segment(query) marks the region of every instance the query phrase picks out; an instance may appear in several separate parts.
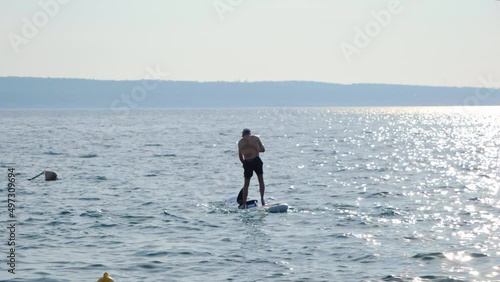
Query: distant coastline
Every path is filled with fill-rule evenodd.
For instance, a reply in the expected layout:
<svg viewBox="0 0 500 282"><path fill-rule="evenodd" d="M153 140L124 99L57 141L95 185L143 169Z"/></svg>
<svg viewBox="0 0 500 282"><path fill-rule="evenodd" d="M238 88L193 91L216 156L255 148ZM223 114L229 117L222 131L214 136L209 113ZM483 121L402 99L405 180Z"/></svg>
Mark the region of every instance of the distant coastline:
<svg viewBox="0 0 500 282"><path fill-rule="evenodd" d="M138 80L134 81L123 81L51 78L0 77L0 109L41 109L62 108L71 109L75 108L117 109L204 107L317 107L386 106L500 106L500 89L461 87L446 87L381 84L342 84L300 81L266 82L202 82Z"/></svg>

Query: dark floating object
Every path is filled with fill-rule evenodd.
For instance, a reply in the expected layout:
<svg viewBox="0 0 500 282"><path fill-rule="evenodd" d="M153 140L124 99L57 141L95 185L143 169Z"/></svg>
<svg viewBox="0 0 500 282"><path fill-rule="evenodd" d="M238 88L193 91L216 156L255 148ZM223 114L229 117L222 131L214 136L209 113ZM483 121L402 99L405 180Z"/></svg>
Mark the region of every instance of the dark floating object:
<svg viewBox="0 0 500 282"><path fill-rule="evenodd" d="M42 172L36 176L30 179L27 179L30 181L38 177L43 174L45 174L45 180L48 181L52 181L57 180L57 174L55 172L51 171L44 171Z"/></svg>
<svg viewBox="0 0 500 282"><path fill-rule="evenodd" d="M48 181L53 181L57 180L57 174L55 172L51 171L45 171L45 180Z"/></svg>

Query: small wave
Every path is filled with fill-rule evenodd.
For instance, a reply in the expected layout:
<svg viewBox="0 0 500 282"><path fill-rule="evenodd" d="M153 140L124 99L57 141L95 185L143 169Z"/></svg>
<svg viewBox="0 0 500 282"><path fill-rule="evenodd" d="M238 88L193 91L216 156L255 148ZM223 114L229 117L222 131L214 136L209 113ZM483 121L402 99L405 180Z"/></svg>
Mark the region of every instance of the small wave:
<svg viewBox="0 0 500 282"><path fill-rule="evenodd" d="M379 211L371 214L373 215L371 216L382 217L391 217L400 215L400 214L395 208L389 207L383 207L379 206L374 209Z"/></svg>
<svg viewBox="0 0 500 282"><path fill-rule="evenodd" d="M78 200L91 201L99 201L100 199L101 198L91 197L81 197L83 198L78 198Z"/></svg>
<svg viewBox="0 0 500 282"><path fill-rule="evenodd" d="M93 226L96 227L102 227L106 228L113 227L117 226L117 224L113 223L97 223Z"/></svg>
<svg viewBox="0 0 500 282"><path fill-rule="evenodd" d="M417 240L421 239L421 236L419 235L410 235L406 236L403 236L403 239L410 240Z"/></svg>
<svg viewBox="0 0 500 282"><path fill-rule="evenodd" d="M151 252L141 251L134 254L135 256L148 257L160 257L167 256L171 255L171 252L165 251Z"/></svg>
<svg viewBox="0 0 500 282"><path fill-rule="evenodd" d="M176 218L183 219L185 218L180 217L170 213L165 210L163 211L164 215L166 215Z"/></svg>
<svg viewBox="0 0 500 282"><path fill-rule="evenodd" d="M340 203L341 204L334 204L333 207L337 209L340 209L353 210L357 208L356 206L348 204L344 204Z"/></svg>
<svg viewBox="0 0 500 282"><path fill-rule="evenodd" d="M176 154L154 154L154 157L176 157Z"/></svg>
<svg viewBox="0 0 500 282"><path fill-rule="evenodd" d="M156 147L163 146L161 144L153 143L149 144L144 144L145 147Z"/></svg>
<svg viewBox="0 0 500 282"><path fill-rule="evenodd" d="M392 194L390 193L392 192L383 191L385 192L380 192L371 194L369 197L385 197Z"/></svg>
<svg viewBox="0 0 500 282"><path fill-rule="evenodd" d="M208 212L208 214L225 214L238 213L241 211L237 209L232 209L224 207L209 207L210 209Z"/></svg>
<svg viewBox="0 0 500 282"><path fill-rule="evenodd" d="M125 216L121 216L121 218L132 220L132 219L136 220L140 220L142 221L150 219L154 219L154 217L152 216L144 216L128 215L123 215Z"/></svg>
<svg viewBox="0 0 500 282"><path fill-rule="evenodd" d="M55 226L68 224L71 225L75 225L76 223L62 221L56 220L54 220L47 224L49 226Z"/></svg>
<svg viewBox="0 0 500 282"><path fill-rule="evenodd" d="M141 263L137 265L137 267L145 269L153 269L158 268L161 266L157 266L153 264ZM163 269L163 266L162 267Z"/></svg>
<svg viewBox="0 0 500 282"><path fill-rule="evenodd" d="M432 252L434 253L418 253L411 258L415 258L423 260L432 260L437 258L442 259L444 258L450 260L457 260L455 259L461 260L467 257L472 258L479 258L488 257L488 255L481 253L473 253L467 254L463 252L453 253Z"/></svg>
<svg viewBox="0 0 500 282"><path fill-rule="evenodd" d="M488 255L480 253L471 253L470 256L474 258L487 257L488 257Z"/></svg>
<svg viewBox="0 0 500 282"><path fill-rule="evenodd" d="M46 151L48 152L44 152L41 154L48 155L55 155L53 156L60 155L64 155L64 153L60 153L51 151Z"/></svg>
<svg viewBox="0 0 500 282"><path fill-rule="evenodd" d="M391 208L386 208L379 214L377 215L380 217L390 217L400 215L400 213L399 213L395 210Z"/></svg>
<svg viewBox="0 0 500 282"><path fill-rule="evenodd" d="M327 236L329 237L343 239L345 239L349 238L349 235L345 233L335 233Z"/></svg>
<svg viewBox="0 0 500 282"><path fill-rule="evenodd" d="M376 256L374 255L372 255L368 254L370 255L366 255L353 259L352 261L363 263L372 263L376 261Z"/></svg>
<svg viewBox="0 0 500 282"><path fill-rule="evenodd" d="M84 155L79 155L79 158L94 158L99 156L96 154L82 154Z"/></svg>
<svg viewBox="0 0 500 282"><path fill-rule="evenodd" d="M383 276L382 281L399 282L403 282L408 280L405 280L396 276L389 275L384 277Z"/></svg>
<svg viewBox="0 0 500 282"><path fill-rule="evenodd" d="M24 222L42 222L47 220L45 219L43 219L30 217L26 219L25 218Z"/></svg>
<svg viewBox="0 0 500 282"><path fill-rule="evenodd" d="M147 174L143 176L147 177L155 177L158 175L156 174Z"/></svg>
<svg viewBox="0 0 500 282"><path fill-rule="evenodd" d="M106 265L97 263L92 263L94 264L90 264L83 267L83 269L90 269L94 270L95 269L99 269L105 267L106 267Z"/></svg>
<svg viewBox="0 0 500 282"><path fill-rule="evenodd" d="M447 277L443 277L430 275L418 277L406 277L389 275L382 278L382 281L397 282L402 282L421 281L425 281L446 282L466 282L463 280L458 280L453 278Z"/></svg>
<svg viewBox="0 0 500 282"><path fill-rule="evenodd" d="M428 260L441 259L445 258L445 255L441 252L434 252L430 253L419 253L413 256L412 258L424 260Z"/></svg>
<svg viewBox="0 0 500 282"><path fill-rule="evenodd" d="M99 218L103 216L103 213L100 211L95 210L91 211L87 211L79 215L82 217L86 217ZM90 199L94 199L92 198L87 198ZM83 199L85 199L84 197Z"/></svg>
<svg viewBox="0 0 500 282"><path fill-rule="evenodd" d="M440 276L429 275L425 276L418 277L421 279L427 279L432 281L441 282L468 282L465 280L455 279L450 277Z"/></svg>

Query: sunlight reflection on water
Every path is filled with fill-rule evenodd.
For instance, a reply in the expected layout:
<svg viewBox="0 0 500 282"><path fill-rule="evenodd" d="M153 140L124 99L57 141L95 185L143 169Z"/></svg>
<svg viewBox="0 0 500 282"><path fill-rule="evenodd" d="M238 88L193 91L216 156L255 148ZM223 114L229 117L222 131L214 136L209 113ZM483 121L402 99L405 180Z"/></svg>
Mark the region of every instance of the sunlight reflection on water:
<svg viewBox="0 0 500 282"><path fill-rule="evenodd" d="M247 271L251 281L268 279L296 281L470 281L499 280L500 232L500 200L498 194L500 179L500 107L482 107L472 111L458 107L432 108L308 108L286 109L181 109L132 111L126 118L119 119L104 111L1 111L3 121L12 125L12 132L22 133L22 142L10 135L0 135L1 167L16 166L23 191L19 196L22 200L23 258L25 281L55 281L63 276L72 282L91 272L112 271L114 278L125 281L165 280L206 281L208 272L215 282L234 278L234 273ZM267 150L263 155L267 198L272 202L287 202L290 206L289 213L276 215L228 210L222 205L226 199L236 195L242 184L242 169L237 157L236 145L243 127L249 127L260 136ZM42 169L51 168L61 174L61 180L53 183L21 181ZM251 180L250 197L258 196L256 181Z"/></svg>

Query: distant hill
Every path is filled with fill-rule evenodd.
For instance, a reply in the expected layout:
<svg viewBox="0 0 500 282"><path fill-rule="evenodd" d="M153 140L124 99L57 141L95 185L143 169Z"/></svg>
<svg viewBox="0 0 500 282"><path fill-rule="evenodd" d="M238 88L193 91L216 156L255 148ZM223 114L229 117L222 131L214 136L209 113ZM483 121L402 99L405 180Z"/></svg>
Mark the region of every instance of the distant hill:
<svg viewBox="0 0 500 282"><path fill-rule="evenodd" d="M355 84L351 85L298 81L274 82L196 82L174 81L107 81L76 79L35 78L5 77L0 79L0 109L82 108L110 108L114 109L135 108L192 107L283 107L336 106L450 106L473 105L500 105L500 90L468 88L416 86L376 84Z"/></svg>

